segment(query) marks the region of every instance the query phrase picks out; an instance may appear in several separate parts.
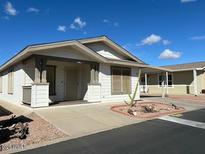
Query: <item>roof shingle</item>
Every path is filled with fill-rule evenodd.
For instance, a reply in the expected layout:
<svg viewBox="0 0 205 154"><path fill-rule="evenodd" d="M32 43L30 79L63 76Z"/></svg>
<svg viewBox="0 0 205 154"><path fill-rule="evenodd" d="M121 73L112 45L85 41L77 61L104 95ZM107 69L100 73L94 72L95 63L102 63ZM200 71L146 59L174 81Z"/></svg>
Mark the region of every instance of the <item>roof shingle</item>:
<svg viewBox="0 0 205 154"><path fill-rule="evenodd" d="M188 63L182 64L171 65L163 66L161 67L167 68L173 70L177 70L188 69L201 68L205 67L205 61L201 61L201 62Z"/></svg>

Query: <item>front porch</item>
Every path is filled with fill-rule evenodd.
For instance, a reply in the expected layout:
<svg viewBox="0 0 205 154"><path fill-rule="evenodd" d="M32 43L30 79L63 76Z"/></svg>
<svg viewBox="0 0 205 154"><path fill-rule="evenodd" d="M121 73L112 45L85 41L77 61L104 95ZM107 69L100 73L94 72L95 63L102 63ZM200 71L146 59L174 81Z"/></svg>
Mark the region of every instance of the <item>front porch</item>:
<svg viewBox="0 0 205 154"><path fill-rule="evenodd" d="M75 102L79 102L79 101L84 103L89 102L97 102L101 101L100 94L101 86L98 81L99 79L98 74L99 76L99 63L92 61L80 60L64 58L38 55L36 55L31 57L24 62L24 70L26 74L25 84L23 87L23 103L28 104L32 107L43 107L62 102L62 104L71 104Z"/></svg>
<svg viewBox="0 0 205 154"><path fill-rule="evenodd" d="M200 91L198 85L197 73L195 69L187 71L176 72L172 71L167 71L148 69L143 69L143 72L142 72L140 84L141 84L140 88L141 92L141 96L154 96L183 95L194 95L196 96L200 94Z"/></svg>

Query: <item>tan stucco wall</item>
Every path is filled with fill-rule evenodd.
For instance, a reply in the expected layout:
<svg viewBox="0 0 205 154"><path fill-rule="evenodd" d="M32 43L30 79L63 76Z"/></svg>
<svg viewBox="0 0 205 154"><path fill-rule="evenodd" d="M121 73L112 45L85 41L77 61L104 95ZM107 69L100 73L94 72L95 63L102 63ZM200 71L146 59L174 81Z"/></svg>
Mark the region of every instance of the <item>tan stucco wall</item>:
<svg viewBox="0 0 205 154"><path fill-rule="evenodd" d="M201 93L202 89L205 89L205 72L203 71L198 71L197 74L198 90L198 93Z"/></svg>
<svg viewBox="0 0 205 154"><path fill-rule="evenodd" d="M190 94L194 94L193 74L193 71L185 71L183 72L176 72L172 73L173 77L173 87L168 87L168 94L173 95L181 95ZM161 95L163 90L161 86L160 88L158 85L158 75L160 74L149 74L148 77L148 94L153 95ZM205 78L203 72L203 76L201 72L197 72L197 82L199 86L198 87L198 93L201 92L202 86L202 79Z"/></svg>

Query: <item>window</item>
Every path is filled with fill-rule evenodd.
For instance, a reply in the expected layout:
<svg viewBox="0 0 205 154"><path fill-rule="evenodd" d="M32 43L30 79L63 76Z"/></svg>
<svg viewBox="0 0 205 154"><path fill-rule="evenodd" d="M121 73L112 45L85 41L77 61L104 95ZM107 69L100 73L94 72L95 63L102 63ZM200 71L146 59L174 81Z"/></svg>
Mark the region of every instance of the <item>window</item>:
<svg viewBox="0 0 205 154"><path fill-rule="evenodd" d="M168 74L168 86L171 87L173 86L173 79L171 78L173 78L172 75L173 74Z"/></svg>
<svg viewBox="0 0 205 154"><path fill-rule="evenodd" d="M165 82L164 77L163 75L159 75L158 78L158 84L161 88L163 82L164 80ZM165 83L164 82L164 84L165 84Z"/></svg>
<svg viewBox="0 0 205 154"><path fill-rule="evenodd" d="M129 68L115 67L111 67L112 79L112 94L126 94L131 92L131 69Z"/></svg>
<svg viewBox="0 0 205 154"><path fill-rule="evenodd" d="M164 85L166 85L166 75L159 75L158 78L158 84L161 88L162 84L163 80L164 81ZM173 85L173 79L172 74L168 74L168 87L172 87Z"/></svg>
<svg viewBox="0 0 205 154"><path fill-rule="evenodd" d="M3 84L2 80L2 76L0 74L0 93L4 92L3 91L2 92L3 88L2 82Z"/></svg>
<svg viewBox="0 0 205 154"><path fill-rule="evenodd" d="M145 85L145 77L143 76L141 76L140 85Z"/></svg>
<svg viewBox="0 0 205 154"><path fill-rule="evenodd" d="M46 66L47 73L46 78L47 76L47 81L49 84L49 95L55 95L56 93L56 86L55 88L56 84L56 67L54 66Z"/></svg>
<svg viewBox="0 0 205 154"><path fill-rule="evenodd" d="M8 72L8 94L13 94L13 90L14 86L13 87L14 83L14 77L13 68L10 68Z"/></svg>

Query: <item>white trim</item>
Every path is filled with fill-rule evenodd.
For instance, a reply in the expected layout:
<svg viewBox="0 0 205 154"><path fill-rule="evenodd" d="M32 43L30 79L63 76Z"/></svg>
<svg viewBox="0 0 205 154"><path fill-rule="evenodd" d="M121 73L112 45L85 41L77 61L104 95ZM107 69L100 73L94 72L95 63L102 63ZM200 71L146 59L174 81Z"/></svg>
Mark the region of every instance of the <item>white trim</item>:
<svg viewBox="0 0 205 154"><path fill-rule="evenodd" d="M180 118L168 116L162 116L164 117L160 117L159 119L164 120L171 122L177 123L180 124L194 127L198 128L205 129L205 123L200 122L196 121L188 120Z"/></svg>
<svg viewBox="0 0 205 154"><path fill-rule="evenodd" d="M197 97L198 93L197 80L197 70L195 69L193 69L193 75L194 89L194 95L196 95Z"/></svg>
<svg viewBox="0 0 205 154"><path fill-rule="evenodd" d="M166 72L166 93L168 96L168 88L169 78L169 74L170 73ZM172 87L173 85L173 78L172 80ZM172 76L172 75L171 74L171 76Z"/></svg>
<svg viewBox="0 0 205 154"><path fill-rule="evenodd" d="M147 85L148 82L147 73L145 73L145 92L147 95L148 91L148 85L147 87L148 83Z"/></svg>

